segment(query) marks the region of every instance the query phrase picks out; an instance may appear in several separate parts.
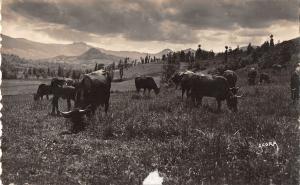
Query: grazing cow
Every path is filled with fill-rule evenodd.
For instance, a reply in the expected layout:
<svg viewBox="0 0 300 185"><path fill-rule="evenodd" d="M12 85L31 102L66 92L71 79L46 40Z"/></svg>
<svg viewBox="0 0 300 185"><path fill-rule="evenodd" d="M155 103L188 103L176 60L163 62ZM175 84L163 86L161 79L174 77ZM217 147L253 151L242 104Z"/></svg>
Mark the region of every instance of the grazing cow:
<svg viewBox="0 0 300 185"><path fill-rule="evenodd" d="M49 101L49 95L53 94L52 93L52 89L50 85L42 84L40 84L38 88L37 93L34 94L34 100L43 99L43 97L45 94L47 98Z"/></svg>
<svg viewBox="0 0 300 185"><path fill-rule="evenodd" d="M151 77L136 77L135 80L135 84L137 92L139 93L140 89L144 89L144 95L146 91L148 88L148 94L150 94L150 91L153 89L156 95L157 94L160 92L160 88L158 88L153 78Z"/></svg>
<svg viewBox="0 0 300 185"><path fill-rule="evenodd" d="M276 71L280 72L282 69L287 69L287 66L285 65L277 64L273 64L272 67L273 70Z"/></svg>
<svg viewBox="0 0 300 185"><path fill-rule="evenodd" d="M71 106L71 100L75 100L75 87L66 85L66 81L63 79L53 78L51 82L51 86L53 95L52 104L52 110L51 114L55 114L55 109L58 115L59 113L58 106L58 102L59 98L66 99L67 99L68 110L70 110Z"/></svg>
<svg viewBox="0 0 300 185"><path fill-rule="evenodd" d="M102 70L95 71L91 73L83 75L83 77L80 81L76 87L75 96L75 107L76 108L71 111L67 112L61 112L62 115L66 118L72 117L75 120L77 116L81 117L87 113L94 113L97 108L101 105L101 106L105 105L105 113L107 113L109 107L110 91L111 86L112 76L111 72L101 69Z"/></svg>
<svg viewBox="0 0 300 185"><path fill-rule="evenodd" d="M255 83L257 75L257 70L255 68L251 68L248 73L248 84L251 85L255 85Z"/></svg>
<svg viewBox="0 0 300 185"><path fill-rule="evenodd" d="M229 84L229 88L230 87L232 92L234 93L232 94L237 94L237 92L239 88L240 87L236 87L236 83L238 78L236 73L234 71L230 70L225 70L227 71L224 71L222 76L224 76L227 80Z"/></svg>
<svg viewBox="0 0 300 185"><path fill-rule="evenodd" d="M269 75L266 73L262 73L260 74L260 78L259 82L262 83L270 83L271 82L270 79Z"/></svg>
<svg viewBox="0 0 300 185"><path fill-rule="evenodd" d="M179 84L180 86L180 83L182 79L182 77L184 73L182 72L177 72L171 77L171 81L175 84L175 88L176 90Z"/></svg>
<svg viewBox="0 0 300 185"><path fill-rule="evenodd" d="M293 72L291 76L291 80L290 84L291 90L291 97L293 101L298 100L299 100L299 93L300 79L299 81L300 75L299 76L300 72L300 68L298 67L295 69L297 70ZM297 71L298 68L299 71Z"/></svg>
<svg viewBox="0 0 300 185"><path fill-rule="evenodd" d="M200 103L202 103L202 99L204 96L217 98L216 99L218 104L218 111L222 110L221 109L221 101L226 100L228 108L233 111L235 112L238 110L237 105L237 99L239 96L233 94L231 90L228 82L226 78L222 76L194 75L192 82L191 97L196 107Z"/></svg>

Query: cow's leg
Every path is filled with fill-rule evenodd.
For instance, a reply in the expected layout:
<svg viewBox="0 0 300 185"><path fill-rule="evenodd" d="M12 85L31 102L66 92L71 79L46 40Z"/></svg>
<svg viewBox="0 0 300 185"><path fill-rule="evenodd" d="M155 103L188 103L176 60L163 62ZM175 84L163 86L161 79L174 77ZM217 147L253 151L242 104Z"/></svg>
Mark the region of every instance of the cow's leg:
<svg viewBox="0 0 300 185"><path fill-rule="evenodd" d="M186 92L187 100L189 98L191 93L190 92L190 88L187 88Z"/></svg>
<svg viewBox="0 0 300 185"><path fill-rule="evenodd" d="M52 110L51 114L55 114L55 109L58 99L55 95L52 100Z"/></svg>
<svg viewBox="0 0 300 185"><path fill-rule="evenodd" d="M68 97L67 101L68 111L71 109L71 101Z"/></svg>
<svg viewBox="0 0 300 185"><path fill-rule="evenodd" d="M151 89L149 87L148 92L148 96L150 96Z"/></svg>
<svg viewBox="0 0 300 185"><path fill-rule="evenodd" d="M59 115L59 111L58 104L59 97L57 97L57 99L55 103L57 104L55 104L57 115Z"/></svg>
<svg viewBox="0 0 300 185"><path fill-rule="evenodd" d="M222 101L221 100L217 98L216 100L217 100L218 107L219 108L217 109L219 113L221 111Z"/></svg>
<svg viewBox="0 0 300 185"><path fill-rule="evenodd" d="M145 87L143 93L145 95L147 89Z"/></svg>
<svg viewBox="0 0 300 185"><path fill-rule="evenodd" d="M185 89L183 87L182 90L182 100L185 92Z"/></svg>
<svg viewBox="0 0 300 185"><path fill-rule="evenodd" d="M106 101L105 104L105 112L107 115L107 112L109 108L109 101Z"/></svg>
<svg viewBox="0 0 300 185"><path fill-rule="evenodd" d="M46 98L47 96L47 100L49 100L49 95L47 93Z"/></svg>

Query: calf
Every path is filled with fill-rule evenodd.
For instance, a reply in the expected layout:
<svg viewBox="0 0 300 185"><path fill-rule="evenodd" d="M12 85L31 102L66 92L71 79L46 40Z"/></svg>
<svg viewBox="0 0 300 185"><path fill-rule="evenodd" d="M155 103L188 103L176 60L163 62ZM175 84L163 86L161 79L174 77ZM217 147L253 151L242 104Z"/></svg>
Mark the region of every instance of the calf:
<svg viewBox="0 0 300 185"><path fill-rule="evenodd" d="M153 89L156 95L157 94L160 92L160 88L158 88L153 78L151 77L136 77L135 80L135 84L137 92L141 91L140 90L140 89L144 89L144 93L145 95L145 91L148 90L148 94L150 94L150 91Z"/></svg>
<svg viewBox="0 0 300 185"><path fill-rule="evenodd" d="M238 78L236 73L234 71L230 70L227 70L223 72L222 76L224 76L227 80L230 88L233 93L233 94L237 94L237 92L239 88L240 87L236 87L236 83Z"/></svg>
<svg viewBox="0 0 300 185"><path fill-rule="evenodd" d="M59 98L66 99L67 99L68 109L69 111L71 107L71 100L75 100L75 88L76 87L64 85L67 83L62 79L54 78L51 82L51 86L53 94L52 105L52 110L51 114L55 114L55 110L59 115L58 104L58 102Z"/></svg>
<svg viewBox="0 0 300 185"><path fill-rule="evenodd" d="M47 98L49 101L49 95L53 94L52 93L52 89L50 85L42 84L39 85L36 95L35 93L34 96L34 100L43 99L43 97L45 94Z"/></svg>

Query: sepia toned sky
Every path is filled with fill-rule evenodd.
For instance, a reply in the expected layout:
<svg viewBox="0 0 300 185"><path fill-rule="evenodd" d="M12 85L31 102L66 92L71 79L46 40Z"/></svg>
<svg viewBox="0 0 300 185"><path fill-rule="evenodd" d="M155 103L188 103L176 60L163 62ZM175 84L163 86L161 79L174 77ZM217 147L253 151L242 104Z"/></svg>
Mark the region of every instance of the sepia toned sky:
<svg viewBox="0 0 300 185"><path fill-rule="evenodd" d="M205 50L223 51L226 44L234 48L238 45L243 46L250 43L257 45L269 39L269 35L273 33L275 42L294 38L299 36L298 9L299 4L297 0L2 0L2 31L5 35L46 43L62 43L83 42L106 49L115 50L130 50L154 53L166 48L177 50L189 48L196 48L199 43Z"/></svg>

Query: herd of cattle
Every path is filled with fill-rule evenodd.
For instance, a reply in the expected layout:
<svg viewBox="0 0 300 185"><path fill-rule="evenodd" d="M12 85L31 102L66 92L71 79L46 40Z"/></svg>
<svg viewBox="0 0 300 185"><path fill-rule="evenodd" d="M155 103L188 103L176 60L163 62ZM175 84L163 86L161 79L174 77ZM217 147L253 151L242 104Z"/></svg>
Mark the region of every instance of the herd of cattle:
<svg viewBox="0 0 300 185"><path fill-rule="evenodd" d="M39 86L36 94L34 94L34 100L42 99L45 94L49 100L48 95L52 94L52 114L60 114L66 118L70 118L75 122L81 119L84 114L93 114L97 108L101 105L105 107L105 112L107 112L109 107L110 91L112 79L112 75L110 72L103 70L99 70L88 74L85 74L81 80L76 82L70 79L65 79L53 78L50 85L42 84ZM218 112L221 108L221 102L225 100L229 109L234 112L238 111L237 105L239 96L237 95L239 87L235 86L238 79L237 74L231 70L227 70L222 73L217 75L210 75L197 72L188 71L175 73L169 81L169 83L175 84L175 90L180 86L182 91L182 99L185 93L187 98L190 98L195 106L201 105L202 99L204 97L212 97L216 99L218 106ZM148 89L148 93L150 93L152 88L157 95L160 91L160 90L152 77L135 77L135 85L138 93L142 88L145 93ZM292 75L291 81L292 99L299 99L299 87L300 65ZM255 68L251 68L248 72L248 85L255 85L258 74L257 70ZM66 99L68 106L68 112L60 112L58 109L58 102L59 98ZM260 73L259 83L271 83L270 76L266 73ZM71 100L74 100L74 109L71 111Z"/></svg>

